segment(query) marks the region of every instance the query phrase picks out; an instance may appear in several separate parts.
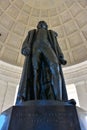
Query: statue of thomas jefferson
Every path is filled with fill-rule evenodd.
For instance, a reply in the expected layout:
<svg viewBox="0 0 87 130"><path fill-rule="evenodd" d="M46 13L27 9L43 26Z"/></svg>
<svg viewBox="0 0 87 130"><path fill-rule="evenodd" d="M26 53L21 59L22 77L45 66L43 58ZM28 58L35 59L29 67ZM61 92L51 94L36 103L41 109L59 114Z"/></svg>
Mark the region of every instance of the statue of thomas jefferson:
<svg viewBox="0 0 87 130"><path fill-rule="evenodd" d="M64 65L66 64L66 61L57 41L57 33L51 30L48 30L48 26L46 22L44 21L40 21L37 26L37 29L31 30L29 31L27 36L23 43L21 52L25 57L25 63L24 63L22 75L19 87L18 95L17 99L17 103L30 100L39 100L44 99L51 100L67 100L67 94L65 84L61 67L61 64Z"/></svg>

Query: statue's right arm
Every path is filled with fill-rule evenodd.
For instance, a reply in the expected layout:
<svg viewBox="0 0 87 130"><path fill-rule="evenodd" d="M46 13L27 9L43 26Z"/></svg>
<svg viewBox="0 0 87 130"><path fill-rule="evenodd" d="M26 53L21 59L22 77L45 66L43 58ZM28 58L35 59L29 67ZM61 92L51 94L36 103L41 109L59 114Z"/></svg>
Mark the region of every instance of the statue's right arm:
<svg viewBox="0 0 87 130"><path fill-rule="evenodd" d="M30 47L29 42L30 32L28 32L28 34L24 41L22 46L21 53L26 56L28 56L30 53Z"/></svg>

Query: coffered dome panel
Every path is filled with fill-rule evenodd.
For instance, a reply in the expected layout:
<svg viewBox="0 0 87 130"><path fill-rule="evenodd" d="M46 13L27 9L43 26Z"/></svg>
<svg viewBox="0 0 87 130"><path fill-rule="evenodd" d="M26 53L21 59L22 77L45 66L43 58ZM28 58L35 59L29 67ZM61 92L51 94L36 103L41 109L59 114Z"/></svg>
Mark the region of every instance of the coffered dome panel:
<svg viewBox="0 0 87 130"><path fill-rule="evenodd" d="M36 28L38 21L43 20L44 20L48 23L49 29L51 29L57 32L58 32L58 40L61 47L63 51L68 63L67 65L72 65L87 60L87 0L31 0L0 0L0 59L14 65L22 66L24 61L24 56L21 55L21 47L24 40L29 30Z"/></svg>

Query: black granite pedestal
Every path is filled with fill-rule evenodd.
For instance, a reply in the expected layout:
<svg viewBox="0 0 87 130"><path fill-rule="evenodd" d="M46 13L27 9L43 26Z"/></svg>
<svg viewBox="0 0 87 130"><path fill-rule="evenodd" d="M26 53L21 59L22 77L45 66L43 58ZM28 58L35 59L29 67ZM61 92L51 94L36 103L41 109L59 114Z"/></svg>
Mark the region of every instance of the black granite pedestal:
<svg viewBox="0 0 87 130"><path fill-rule="evenodd" d="M80 127L77 115L76 108L75 106L66 102L50 101L30 101L25 103L20 106L14 106L4 112L0 115L0 130L81 130Z"/></svg>

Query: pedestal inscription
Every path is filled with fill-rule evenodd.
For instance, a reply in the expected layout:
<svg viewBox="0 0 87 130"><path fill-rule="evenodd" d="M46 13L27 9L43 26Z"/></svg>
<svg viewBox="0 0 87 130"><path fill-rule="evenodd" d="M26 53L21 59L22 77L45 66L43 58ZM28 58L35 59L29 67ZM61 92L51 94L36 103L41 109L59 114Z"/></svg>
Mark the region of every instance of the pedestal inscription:
<svg viewBox="0 0 87 130"><path fill-rule="evenodd" d="M29 106L14 107L11 120L9 128L9 130L80 130L80 129L79 125L76 111L75 107L71 105L72 106Z"/></svg>

